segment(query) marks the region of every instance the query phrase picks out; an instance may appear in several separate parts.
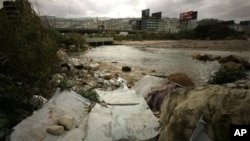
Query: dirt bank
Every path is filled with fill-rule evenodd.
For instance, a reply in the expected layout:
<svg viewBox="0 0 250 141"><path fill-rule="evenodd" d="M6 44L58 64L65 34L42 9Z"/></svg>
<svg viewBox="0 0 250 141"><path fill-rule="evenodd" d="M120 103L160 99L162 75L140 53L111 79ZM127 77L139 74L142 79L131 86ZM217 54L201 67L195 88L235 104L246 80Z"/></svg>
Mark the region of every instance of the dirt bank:
<svg viewBox="0 0 250 141"><path fill-rule="evenodd" d="M211 50L230 51L250 51L250 41L248 40L161 40L155 41L151 40L148 40L144 41L128 41L116 42L120 44L127 45L137 47L151 47L162 48L181 49L186 49L205 50Z"/></svg>

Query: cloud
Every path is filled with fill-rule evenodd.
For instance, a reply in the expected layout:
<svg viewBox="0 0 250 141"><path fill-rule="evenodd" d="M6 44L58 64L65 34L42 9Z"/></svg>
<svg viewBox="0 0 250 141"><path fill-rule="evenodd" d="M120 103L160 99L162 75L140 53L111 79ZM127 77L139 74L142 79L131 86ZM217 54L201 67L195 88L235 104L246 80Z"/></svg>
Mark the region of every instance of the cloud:
<svg viewBox="0 0 250 141"><path fill-rule="evenodd" d="M249 14L250 12L250 0L227 0L223 1L213 0L154 0L109 0L102 1L94 0L29 0L32 4L33 8L37 11L39 10L40 15L47 15L70 18L71 17L111 17L115 18L128 17L141 17L141 10L149 8L150 9L150 13L159 12L161 11L163 16L168 17L177 17L178 19L180 13L189 11L191 10L198 11L198 19L211 18L217 18L223 20L235 19L238 20L250 20Z"/></svg>

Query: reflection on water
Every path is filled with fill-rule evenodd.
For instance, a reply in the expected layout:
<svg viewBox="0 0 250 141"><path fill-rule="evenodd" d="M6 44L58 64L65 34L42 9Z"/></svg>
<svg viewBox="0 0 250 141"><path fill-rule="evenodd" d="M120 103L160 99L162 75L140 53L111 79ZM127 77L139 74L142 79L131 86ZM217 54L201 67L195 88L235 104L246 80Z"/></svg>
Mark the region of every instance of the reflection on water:
<svg viewBox="0 0 250 141"><path fill-rule="evenodd" d="M172 49L156 48L137 48L128 46L120 45L116 45L114 46L103 46L92 49L87 51L83 54L79 54L75 53L71 56L77 56L81 58L90 58L98 61L113 62L124 63L133 66L137 66L153 70L154 68L158 72L163 72L168 75L169 74L179 72L183 72L187 74L194 80L196 84L203 84L208 81L209 76L214 73L218 69L220 65L217 61L209 62L205 62L193 60L191 56L194 52L198 52L201 54L211 54L215 56L219 55L224 56L232 54L238 55L250 61L250 52L242 53L237 52L217 51L202 51L182 50L178 49L176 50Z"/></svg>

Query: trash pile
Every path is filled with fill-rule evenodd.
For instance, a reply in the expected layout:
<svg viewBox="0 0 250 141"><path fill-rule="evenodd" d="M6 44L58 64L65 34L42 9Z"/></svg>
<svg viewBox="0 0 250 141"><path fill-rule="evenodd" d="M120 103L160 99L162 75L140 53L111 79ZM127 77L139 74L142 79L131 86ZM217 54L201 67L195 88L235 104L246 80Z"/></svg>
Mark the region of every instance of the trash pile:
<svg viewBox="0 0 250 141"><path fill-rule="evenodd" d="M61 92L58 90L54 95L41 109L37 111L31 116L24 120L15 127L10 137L10 141L20 141L21 138L26 141L30 141L36 139L36 141L66 141L70 140L79 141L85 140L90 141L100 140L104 141L108 141L124 139L131 140L151 140L158 137L160 131L159 120L152 112L144 99L143 95L137 94L135 90L129 89L123 80L121 87L112 91L105 91L96 89L100 103L94 103L78 94L73 91L65 91Z"/></svg>

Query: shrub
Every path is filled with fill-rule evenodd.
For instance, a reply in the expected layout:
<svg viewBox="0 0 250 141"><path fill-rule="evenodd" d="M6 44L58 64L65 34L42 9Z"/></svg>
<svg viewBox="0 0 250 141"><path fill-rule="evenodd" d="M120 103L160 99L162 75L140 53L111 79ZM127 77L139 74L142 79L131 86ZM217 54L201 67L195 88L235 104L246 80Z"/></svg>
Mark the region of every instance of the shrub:
<svg viewBox="0 0 250 141"><path fill-rule="evenodd" d="M71 45L75 45L79 47L80 47L86 43L84 36L80 34L76 33L72 33L68 34L59 36L59 38L58 43L61 44L65 44L67 46Z"/></svg>
<svg viewBox="0 0 250 141"><path fill-rule="evenodd" d="M12 127L19 122L25 117L32 113L32 107L29 103L29 99L35 94L46 96L48 94L47 87L47 83L51 76L52 65L57 48L56 47L56 38L57 36L54 30L49 28L45 29L42 26L39 18L32 9L25 9L20 1L16 1L16 6L19 13L15 15L6 15L4 9L0 10L0 40L1 44L0 49L0 101L1 105L0 110L0 117L7 117L3 125L2 122L0 127L10 129L4 131L9 132Z"/></svg>
<svg viewBox="0 0 250 141"><path fill-rule="evenodd" d="M223 68L221 68L216 72L215 73L215 74L211 76L208 83L213 84L218 84L229 83L237 80L242 79L246 77L246 73L244 71L240 70L227 70Z"/></svg>

